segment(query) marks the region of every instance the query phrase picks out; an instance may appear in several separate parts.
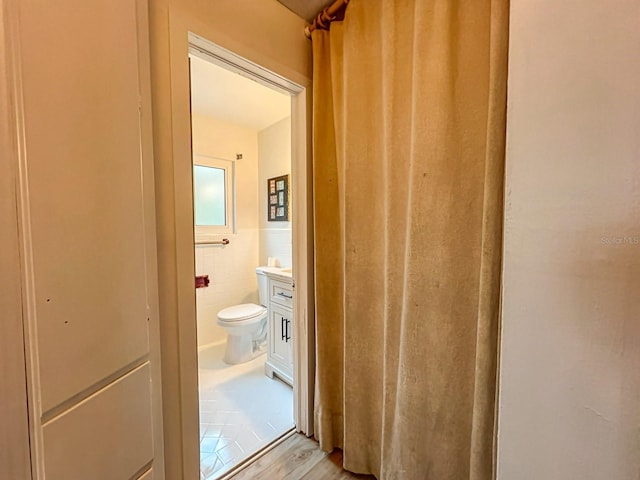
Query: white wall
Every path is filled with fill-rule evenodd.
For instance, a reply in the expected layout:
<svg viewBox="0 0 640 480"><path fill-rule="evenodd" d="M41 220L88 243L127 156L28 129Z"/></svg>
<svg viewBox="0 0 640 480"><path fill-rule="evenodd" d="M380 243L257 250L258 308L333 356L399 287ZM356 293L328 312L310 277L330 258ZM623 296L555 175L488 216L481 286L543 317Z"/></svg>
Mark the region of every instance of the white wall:
<svg viewBox="0 0 640 480"><path fill-rule="evenodd" d="M243 158L235 162L236 204L236 219L237 233L233 235L222 235L230 239L230 244L225 246L211 245L195 246L196 275L209 275L210 286L196 290L197 324L198 346L202 346L226 341L226 332L215 323L218 310L241 303L256 302L258 299L255 269L258 263L258 131L209 117L194 114L192 118L193 151L195 155L203 155L234 160L237 153L242 153Z"/></svg>
<svg viewBox="0 0 640 480"><path fill-rule="evenodd" d="M640 470L640 2L633 0L597 1L513 0L511 4L511 28L508 121L503 325L499 433L499 480L639 480Z"/></svg>
<svg viewBox="0 0 640 480"><path fill-rule="evenodd" d="M291 266L292 258L292 240L291 221L285 222L268 222L267 217L268 206L267 185L267 179L287 174L291 175L291 118L288 117L260 131L258 135L259 161L259 218L260 230L259 261L261 265L267 265L268 256L277 258L281 266ZM289 189L292 185L292 180L290 176L289 181Z"/></svg>

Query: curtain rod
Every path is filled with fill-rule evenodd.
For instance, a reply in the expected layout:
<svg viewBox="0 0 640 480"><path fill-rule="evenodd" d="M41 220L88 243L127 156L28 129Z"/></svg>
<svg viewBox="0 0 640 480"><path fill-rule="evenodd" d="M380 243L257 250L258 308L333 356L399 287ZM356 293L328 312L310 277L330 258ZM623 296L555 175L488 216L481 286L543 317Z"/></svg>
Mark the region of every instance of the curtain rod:
<svg viewBox="0 0 640 480"><path fill-rule="evenodd" d="M348 5L350 0L335 0L331 5L321 11L316 17L313 22L305 27L305 35L309 38L311 38L311 32L317 29L328 29L330 23L337 19L337 14Z"/></svg>

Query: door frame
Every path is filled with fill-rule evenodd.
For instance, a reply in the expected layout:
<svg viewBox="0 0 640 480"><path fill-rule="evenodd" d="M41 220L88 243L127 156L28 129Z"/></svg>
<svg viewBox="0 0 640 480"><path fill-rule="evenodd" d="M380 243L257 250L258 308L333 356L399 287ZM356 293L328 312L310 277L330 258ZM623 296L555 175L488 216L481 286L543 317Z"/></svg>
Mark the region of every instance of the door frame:
<svg viewBox="0 0 640 480"><path fill-rule="evenodd" d="M2 179L0 189L0 223L9 227L0 235L0 248L4 255L0 270L0 309L4 316L0 324L0 416L3 420L2 434L0 434L0 478L19 478L28 480L32 478L26 365L21 282L17 280L22 278L19 229L18 206L20 144L22 139L21 83L18 6L15 0L0 0L0 175Z"/></svg>
<svg viewBox="0 0 640 480"><path fill-rule="evenodd" d="M192 465L195 458L199 458L198 390L197 377L197 328L193 279L195 274L193 224L191 121L190 103L189 52L193 53L228 69L291 95L292 143L292 255L296 297L294 305L296 340L294 344L294 418L296 431L313 436L313 396L315 385L315 319L314 315L312 189L310 136L311 90L221 46L192 31L184 17L174 13L169 18L170 39L169 44L170 57L171 127L172 160L170 168L173 201L165 213L172 216L171 220L176 262L173 267L175 283L171 293L176 297L175 310L166 314L177 315L178 350L176 354L178 379L174 403L180 423L182 470L184 475L197 470L199 465Z"/></svg>
<svg viewBox="0 0 640 480"><path fill-rule="evenodd" d="M291 166L292 170L291 183L293 192L292 199L292 256L295 297L294 302L294 317L296 337L294 344L294 418L296 430L311 435L313 431L313 406L312 401L315 365L310 365L308 351L315 346L313 333L314 321L309 325L309 302L308 295L310 283L308 273L313 263L309 257L312 247L312 237L309 245L309 209L311 202L307 194L311 181L307 158L307 89L196 34L188 32L189 53L204 59L230 71L252 79L261 84L289 95L291 99ZM314 311L312 302L310 311Z"/></svg>

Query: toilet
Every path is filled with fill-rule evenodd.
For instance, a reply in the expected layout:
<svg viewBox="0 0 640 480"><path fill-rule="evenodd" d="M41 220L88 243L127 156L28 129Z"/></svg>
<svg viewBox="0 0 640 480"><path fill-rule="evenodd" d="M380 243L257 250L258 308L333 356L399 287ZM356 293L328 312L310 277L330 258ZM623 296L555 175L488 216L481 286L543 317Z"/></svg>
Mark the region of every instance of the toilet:
<svg viewBox="0 0 640 480"><path fill-rule="evenodd" d="M260 305L251 303L232 306L219 311L217 315L217 324L223 327L227 334L227 341L223 361L228 364L239 364L251 360L265 351L266 345L268 311L266 307L268 300L268 279L264 271L259 266L256 270L258 284Z"/></svg>

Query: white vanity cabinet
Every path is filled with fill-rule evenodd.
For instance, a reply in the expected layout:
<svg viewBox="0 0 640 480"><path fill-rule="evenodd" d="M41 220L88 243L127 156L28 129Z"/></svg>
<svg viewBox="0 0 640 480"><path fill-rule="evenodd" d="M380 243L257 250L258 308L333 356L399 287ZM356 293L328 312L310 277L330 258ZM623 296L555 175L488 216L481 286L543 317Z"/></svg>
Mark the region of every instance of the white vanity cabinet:
<svg viewBox="0 0 640 480"><path fill-rule="evenodd" d="M268 345L267 360L265 366L265 373L272 378L274 374L292 386L293 378L293 339L294 335L293 308L293 288L291 280L269 278L269 318Z"/></svg>

